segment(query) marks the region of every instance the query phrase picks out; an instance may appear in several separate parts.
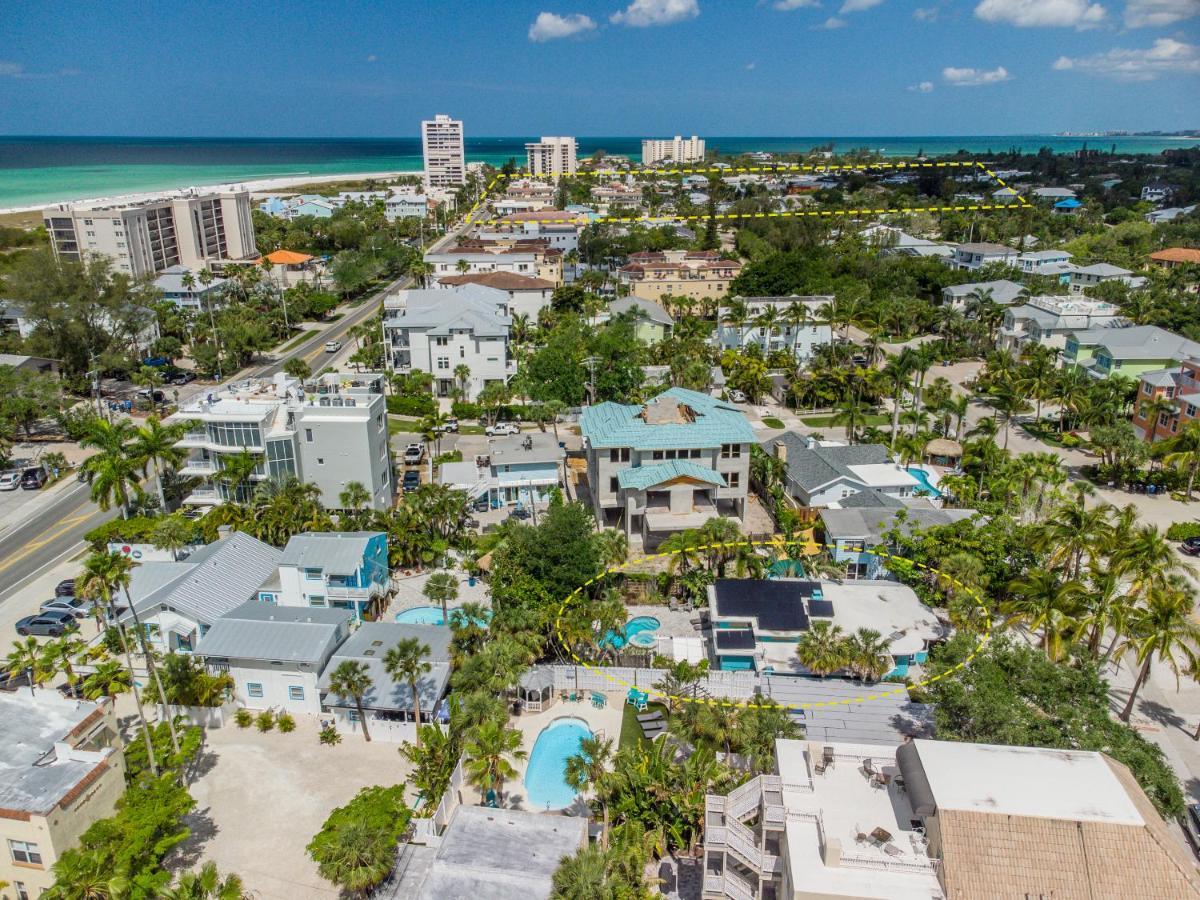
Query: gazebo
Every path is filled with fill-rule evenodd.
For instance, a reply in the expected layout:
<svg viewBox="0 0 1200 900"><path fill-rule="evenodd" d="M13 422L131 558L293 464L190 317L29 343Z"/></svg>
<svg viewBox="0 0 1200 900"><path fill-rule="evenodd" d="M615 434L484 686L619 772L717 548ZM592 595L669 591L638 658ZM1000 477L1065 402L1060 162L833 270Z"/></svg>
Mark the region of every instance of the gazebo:
<svg viewBox="0 0 1200 900"><path fill-rule="evenodd" d="M548 667L538 666L527 670L519 679L517 689L518 698L523 711L533 713L542 711L552 706L556 698L554 687L553 673Z"/></svg>
<svg viewBox="0 0 1200 900"><path fill-rule="evenodd" d="M960 463L963 451L961 445L956 441L945 438L936 438L927 444L924 451L924 459L929 464L948 467L957 467Z"/></svg>

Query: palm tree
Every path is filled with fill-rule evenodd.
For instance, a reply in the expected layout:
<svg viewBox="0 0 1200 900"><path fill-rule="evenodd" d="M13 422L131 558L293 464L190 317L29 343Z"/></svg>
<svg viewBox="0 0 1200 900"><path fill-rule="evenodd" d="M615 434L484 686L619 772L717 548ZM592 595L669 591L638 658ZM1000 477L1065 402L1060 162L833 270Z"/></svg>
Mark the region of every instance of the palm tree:
<svg viewBox="0 0 1200 900"><path fill-rule="evenodd" d="M339 502L343 510L357 512L370 503L372 497L370 493L360 481L352 481L347 483L345 487L339 494Z"/></svg>
<svg viewBox="0 0 1200 900"><path fill-rule="evenodd" d="M896 439L899 432L899 420L903 396L909 384L909 377L916 366L918 361L916 351L909 347L903 347L898 353L889 360L883 371L893 387L892 433L891 448L894 449Z"/></svg>
<svg viewBox="0 0 1200 900"><path fill-rule="evenodd" d="M133 668L132 657L124 623L115 613L114 594L117 587L127 584L132 562L116 553L94 553L86 559L79 589L83 595L97 598L108 612L110 619L116 619L117 627L128 670L131 676L130 681L148 757L149 766L154 777L158 777L157 763L143 706L141 692L136 680L132 678ZM131 610L134 604L128 603Z"/></svg>
<svg viewBox="0 0 1200 900"><path fill-rule="evenodd" d="M995 418L1003 421L1003 431L1004 435L1003 448L1007 451L1011 424L1016 415L1029 407L1024 392L1014 383L1006 381L999 384L990 398L989 403L995 411Z"/></svg>
<svg viewBox="0 0 1200 900"><path fill-rule="evenodd" d="M615 528L605 528L596 534L595 539L599 552L602 565L608 568L616 567L628 560L628 539L623 530Z"/></svg>
<svg viewBox="0 0 1200 900"><path fill-rule="evenodd" d="M141 465L143 474L152 468L157 485L160 509L166 512L165 482L166 474L169 470L174 470L187 454L176 445L188 428L190 423L178 422L165 425L155 416L150 416L144 425L136 429L129 451L135 462Z"/></svg>
<svg viewBox="0 0 1200 900"><path fill-rule="evenodd" d="M196 872L187 872L181 875L177 885L159 891L158 896L164 900L241 900L247 896L242 880L237 874L230 874L222 879L214 862L208 861Z"/></svg>
<svg viewBox="0 0 1200 900"><path fill-rule="evenodd" d="M436 572L429 576L423 589L423 595L431 601L440 604L443 612L443 623L449 623L449 616L448 605L458 598L458 580L451 572Z"/></svg>
<svg viewBox="0 0 1200 900"><path fill-rule="evenodd" d="M817 621L812 623L811 627L797 642L796 653L802 665L814 674L823 677L845 667L849 660L846 638L841 628L826 621Z"/></svg>
<svg viewBox="0 0 1200 900"><path fill-rule="evenodd" d="M609 819L608 803L604 799L601 787L611 765L613 754L613 740L592 735L581 740L578 753L567 758L564 773L564 781L579 793L589 788L595 789L602 806L602 825L601 846L606 848L608 843Z"/></svg>
<svg viewBox="0 0 1200 900"><path fill-rule="evenodd" d="M420 742L421 709L418 682L421 676L431 671L431 664L424 658L430 654L430 646L421 643L418 638L410 637L401 640L384 654L384 669L393 680L407 682L411 693L418 746Z"/></svg>
<svg viewBox="0 0 1200 900"><path fill-rule="evenodd" d="M228 498L236 502L241 502L245 495L243 489L253 475L259 471L261 459L246 448L234 455L224 455L220 457L220 463L221 469L218 478L227 486Z"/></svg>
<svg viewBox="0 0 1200 900"><path fill-rule="evenodd" d="M458 386L459 392L462 398L466 400L467 387L471 373L470 367L464 363L460 363L455 368L453 373Z"/></svg>
<svg viewBox="0 0 1200 900"><path fill-rule="evenodd" d="M486 802L488 791L494 791L497 802L501 799L504 782L516 776L516 771L508 759L524 759L528 755L521 749L522 735L518 730L507 726L505 720L493 719L480 724L467 737L464 748L468 780L480 790L481 800Z"/></svg>
<svg viewBox="0 0 1200 900"><path fill-rule="evenodd" d="M847 639L847 652L849 667L865 680L871 682L877 681L892 668L893 662L889 652L889 644L878 631L866 628L860 628Z"/></svg>
<svg viewBox="0 0 1200 900"><path fill-rule="evenodd" d="M1109 520L1114 508L1106 503L1088 508L1084 501L1084 496L1081 492L1073 502L1057 504L1035 534L1034 544L1036 549L1048 553L1047 563L1052 567L1064 567L1069 578L1076 579L1080 577L1085 556L1106 544L1113 534L1113 529Z"/></svg>
<svg viewBox="0 0 1200 900"><path fill-rule="evenodd" d="M5 666L7 672L12 676L16 676L23 672L28 673L30 680L31 692L35 692L34 685L47 679L48 673L44 665L42 646L34 636L27 636L22 640L14 641L13 647L7 655Z"/></svg>
<svg viewBox="0 0 1200 900"><path fill-rule="evenodd" d="M1043 569L1035 569L1024 578L1011 581L1008 589L1012 597L1000 606L1009 623L1020 622L1033 631L1041 630L1039 645L1050 661L1058 661L1065 655L1066 642L1078 625L1077 617L1080 612L1085 586L1074 580L1063 581L1057 573Z"/></svg>
<svg viewBox="0 0 1200 900"><path fill-rule="evenodd" d="M40 663L42 669L48 673L61 671L65 674L69 685L74 686L78 677L74 669L74 662L87 648L87 644L82 640L78 638L75 632L68 633L43 645Z"/></svg>
<svg viewBox="0 0 1200 900"><path fill-rule="evenodd" d="M1170 451L1163 458L1163 463L1187 472L1186 497L1191 501L1194 486L1197 476L1200 472L1200 421L1193 420L1183 424L1176 435L1169 440L1168 445Z"/></svg>
<svg viewBox="0 0 1200 900"><path fill-rule="evenodd" d="M136 435L136 428L129 420L119 420L111 423L103 419L95 419L90 423L79 442L81 447L96 448L99 452L88 458L81 467L90 477L92 498L105 511L115 503L120 503L123 518L127 518L131 489L138 489L138 464L132 454L130 446Z"/></svg>
<svg viewBox="0 0 1200 900"><path fill-rule="evenodd" d="M602 846L588 845L572 855L562 857L552 877L552 887L551 900L586 900L615 896L609 883L607 854Z"/></svg>
<svg viewBox="0 0 1200 900"><path fill-rule="evenodd" d="M833 416L830 421L834 425L845 426L849 443L854 445L860 427L865 421L872 409L869 405L848 394L837 407Z"/></svg>
<svg viewBox="0 0 1200 900"><path fill-rule="evenodd" d="M97 664L92 673L85 677L82 684L82 691L85 698L94 700L104 697L113 697L131 690L133 686L131 672L114 659L107 659Z"/></svg>
<svg viewBox="0 0 1200 900"><path fill-rule="evenodd" d="M155 521L150 537L151 542L158 549L169 550L172 554L173 559L178 559L179 551L188 546L193 541L194 529L190 522L182 515L175 513L163 517Z"/></svg>
<svg viewBox="0 0 1200 900"><path fill-rule="evenodd" d="M810 311L804 303L798 300L793 300L783 311L781 319L788 327L792 336L792 353L794 358L801 328L810 318Z"/></svg>
<svg viewBox="0 0 1200 900"><path fill-rule="evenodd" d="M352 698L356 708L358 718L362 726L364 737L367 742L371 740L362 703L364 695L373 686L366 664L360 661L347 659L338 664L330 676L329 691L343 699Z"/></svg>
<svg viewBox="0 0 1200 900"><path fill-rule="evenodd" d="M1181 671L1185 669L1195 670L1197 666L1197 649L1200 644L1200 626L1192 617L1191 591L1186 581L1178 576L1172 576L1166 583L1154 585L1145 597L1143 603L1131 611L1128 623L1128 633L1118 651L1122 655L1131 651L1140 667L1127 702L1120 716L1123 721L1128 722L1133 709L1138 691L1148 678L1152 662L1156 659L1167 664L1175 674L1177 682Z"/></svg>

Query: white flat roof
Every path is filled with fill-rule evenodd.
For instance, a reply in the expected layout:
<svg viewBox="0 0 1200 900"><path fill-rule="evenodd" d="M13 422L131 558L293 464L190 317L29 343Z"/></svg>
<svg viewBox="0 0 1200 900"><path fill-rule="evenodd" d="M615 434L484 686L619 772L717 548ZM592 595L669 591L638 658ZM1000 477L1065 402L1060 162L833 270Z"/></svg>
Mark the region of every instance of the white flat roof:
<svg viewBox="0 0 1200 900"><path fill-rule="evenodd" d="M872 487L903 486L919 486L918 480L904 469L893 463L847 465L847 468L861 481L865 484Z"/></svg>
<svg viewBox="0 0 1200 900"><path fill-rule="evenodd" d="M1145 824L1132 799L1099 753L1041 748L1003 746L918 739L915 743L938 809L952 809L1006 815L1139 826Z"/></svg>
<svg viewBox="0 0 1200 900"><path fill-rule="evenodd" d="M890 651L893 655L912 654L924 649L924 642L943 636L943 630L932 610L921 602L913 590L905 585L890 581L857 580L841 583L822 581L823 598L833 603L834 611L833 623L850 635L860 628L875 629L890 643Z"/></svg>

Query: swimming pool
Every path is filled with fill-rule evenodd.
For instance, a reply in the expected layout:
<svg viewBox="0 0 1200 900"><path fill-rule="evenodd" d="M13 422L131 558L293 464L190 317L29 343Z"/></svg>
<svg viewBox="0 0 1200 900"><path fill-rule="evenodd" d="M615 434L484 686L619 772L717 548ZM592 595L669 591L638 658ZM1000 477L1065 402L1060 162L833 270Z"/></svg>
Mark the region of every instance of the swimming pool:
<svg viewBox="0 0 1200 900"><path fill-rule="evenodd" d="M584 720L576 717L563 717L554 720L538 735L530 755L524 781L529 806L534 809L561 809L570 805L578 794L564 780L566 760L579 752L582 740L592 736L592 731Z"/></svg>
<svg viewBox="0 0 1200 900"><path fill-rule="evenodd" d="M402 611L395 616L394 621L400 624L411 624L440 626L445 624L440 606L421 606ZM490 610L486 610L478 624L484 627L490 620ZM455 606L447 609L453 622L455 614L462 607Z"/></svg>
<svg viewBox="0 0 1200 900"><path fill-rule="evenodd" d="M907 471L920 483L921 487L917 489L920 492L924 492L933 497L942 497L942 492L930 481L930 473L923 468L915 466L908 466Z"/></svg>
<svg viewBox="0 0 1200 900"><path fill-rule="evenodd" d="M632 638L636 635L656 631L661 627L661 622L654 616L638 616L629 620L621 631L610 630L600 640L600 645L606 648L620 649L628 642L643 648L647 646L645 638L638 642L633 642Z"/></svg>

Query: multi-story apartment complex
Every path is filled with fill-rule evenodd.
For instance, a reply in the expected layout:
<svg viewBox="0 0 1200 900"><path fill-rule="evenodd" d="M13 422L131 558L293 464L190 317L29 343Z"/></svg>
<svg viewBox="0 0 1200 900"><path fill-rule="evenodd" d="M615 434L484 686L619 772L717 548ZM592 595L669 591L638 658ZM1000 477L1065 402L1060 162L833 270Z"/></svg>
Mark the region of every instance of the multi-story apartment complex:
<svg viewBox="0 0 1200 900"><path fill-rule="evenodd" d="M577 140L573 137L552 137L542 136L538 142L526 143L527 169L530 174L537 176L558 176L575 174L577 169Z"/></svg>
<svg viewBox="0 0 1200 900"><path fill-rule="evenodd" d="M192 505L218 505L230 499L243 500L263 481L293 476L320 489L322 503L333 510L341 507L340 495L351 482L360 482L371 495L370 507L384 510L392 504L393 488L382 374L331 373L306 384L280 373L270 382L249 381L199 397L179 410L171 419L193 423L193 427L176 445L189 452L179 474L203 479L201 485L183 501ZM258 467L239 483L225 469L244 450L258 458Z"/></svg>
<svg viewBox="0 0 1200 900"><path fill-rule="evenodd" d="M727 293L734 278L741 272L741 262L723 258L718 251L699 251L669 250L641 252L630 254L628 263L617 271L619 279L629 286L630 293L643 299L656 300L668 295L702 300L719 298Z"/></svg>
<svg viewBox="0 0 1200 900"><path fill-rule="evenodd" d="M756 776L727 795L707 795L705 803L704 900L816 900L956 900L970 898L1131 897L1200 898L1200 880L1190 854L1176 840L1128 769L1103 753L916 739L898 746L777 739L775 773Z"/></svg>
<svg viewBox="0 0 1200 900"><path fill-rule="evenodd" d="M664 162L683 163L704 161L705 155L705 141L694 135L686 139L678 135L671 139L648 139L642 141L642 165L652 165Z"/></svg>
<svg viewBox="0 0 1200 900"><path fill-rule="evenodd" d="M517 369L508 356L508 341L511 319L508 314L509 295L505 291L476 284L467 284L445 289L401 290L387 297L384 302L383 333L388 370L402 375L418 370L434 377L434 393L445 398L460 392L469 400L474 400L488 383L507 381ZM461 374L461 365L469 370L465 378Z"/></svg>
<svg viewBox="0 0 1200 900"><path fill-rule="evenodd" d="M242 260L258 256L247 190L201 191L193 189L135 202L121 203L102 201L58 205L44 209L43 216L53 251L59 259L78 261L86 257L109 256L115 271L135 277L162 272L177 264L194 271L223 261Z"/></svg>
<svg viewBox="0 0 1200 900"><path fill-rule="evenodd" d="M750 344L756 344L766 353L779 350L789 351L800 364L810 360L818 347L831 344L833 338L832 329L828 322L819 321L819 311L822 306L833 303L834 296L792 296L782 297L762 297L736 298L744 302L745 320L731 321L729 307L719 307L718 312L717 344L720 349L745 348ZM764 314L774 317L774 324L759 324ZM805 318L798 318L802 310Z"/></svg>
<svg viewBox="0 0 1200 900"><path fill-rule="evenodd" d="M587 462L588 481L598 521L623 528L627 535L639 534L647 544L657 543L672 533L698 527L716 516L744 517L748 486L750 453L755 437L744 414L733 405L691 390L672 388L640 406L606 402L585 408L580 423Z"/></svg>
<svg viewBox="0 0 1200 900"><path fill-rule="evenodd" d="M618 181L594 186L590 192L591 198L597 202L606 206L611 209L618 208L626 209L640 207L643 202L643 192L639 186Z"/></svg>
<svg viewBox="0 0 1200 900"><path fill-rule="evenodd" d="M424 167L424 181L427 188L456 188L466 183L466 168L463 126L462 120L455 120L446 115L438 114L434 119L422 121L421 125Z"/></svg>
<svg viewBox="0 0 1200 900"><path fill-rule="evenodd" d="M509 298L506 311L509 316L525 315L532 322L536 322L540 311L550 305L555 286L552 282L534 277L505 272L489 272L473 274L446 276L436 282L435 287L447 289L472 284L505 292Z"/></svg>
<svg viewBox="0 0 1200 900"><path fill-rule="evenodd" d="M1173 366L1141 374L1132 420L1134 426L1142 436L1154 441L1174 436L1184 424L1200 419L1200 346L1195 346L1192 352ZM1160 398L1173 404L1173 412L1155 401Z"/></svg>
<svg viewBox="0 0 1200 900"><path fill-rule="evenodd" d="M479 229L478 237L485 241L498 241L511 240L514 233L526 239L541 239L546 241L549 247L566 253L579 248L579 232L589 221L588 215L556 209L521 209L501 214L502 218L488 223Z"/></svg>
<svg viewBox="0 0 1200 900"><path fill-rule="evenodd" d="M533 277L552 282L557 287L563 282L562 262L563 252L552 246L548 238L526 238L518 234L510 235L495 234L489 239L478 238L464 239L454 246L426 254L425 262L433 266L433 276L439 278L450 275L495 272L506 272ZM460 262L465 262L465 267L460 267Z"/></svg>
<svg viewBox="0 0 1200 900"><path fill-rule="evenodd" d="M51 868L95 821L113 815L116 803L125 791L123 744L111 699L96 703L62 698L54 689L22 690L0 694L0 821L0 881L4 895L26 900L40 896L56 882Z"/></svg>

